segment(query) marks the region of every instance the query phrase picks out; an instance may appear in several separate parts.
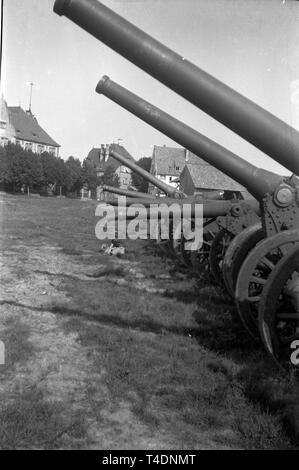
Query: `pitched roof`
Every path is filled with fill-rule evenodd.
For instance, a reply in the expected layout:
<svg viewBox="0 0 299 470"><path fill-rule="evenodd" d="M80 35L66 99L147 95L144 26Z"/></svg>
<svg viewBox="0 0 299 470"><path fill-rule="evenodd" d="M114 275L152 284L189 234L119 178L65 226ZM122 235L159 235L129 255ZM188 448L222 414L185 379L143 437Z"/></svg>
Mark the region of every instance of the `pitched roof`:
<svg viewBox="0 0 299 470"><path fill-rule="evenodd" d="M192 163L201 163L202 165L206 165L206 162L205 162L194 154L183 148L177 147L158 146L154 146L152 160L152 167L151 172L160 175L179 176L187 162Z"/></svg>
<svg viewBox="0 0 299 470"><path fill-rule="evenodd" d="M203 165L199 164L186 164L184 171L188 170L193 181L194 187L197 188L210 189L221 190L238 191L243 192L247 190L238 183L219 170L212 166L208 164Z"/></svg>
<svg viewBox="0 0 299 470"><path fill-rule="evenodd" d="M15 137L19 139L32 142L36 142L42 144L57 147L61 146L53 140L42 128L38 123L37 119L31 114L27 113L19 106L15 107L8 107L8 112L10 121L15 129Z"/></svg>
<svg viewBox="0 0 299 470"><path fill-rule="evenodd" d="M107 166L111 166L115 172L122 164L117 160L109 155L107 161L102 160L103 155L103 151L107 149L103 146L99 148L92 148L88 154L87 158L98 171L104 171ZM111 144L109 147L110 152L112 150L122 155L129 160L135 161L131 154L122 146L118 144Z"/></svg>

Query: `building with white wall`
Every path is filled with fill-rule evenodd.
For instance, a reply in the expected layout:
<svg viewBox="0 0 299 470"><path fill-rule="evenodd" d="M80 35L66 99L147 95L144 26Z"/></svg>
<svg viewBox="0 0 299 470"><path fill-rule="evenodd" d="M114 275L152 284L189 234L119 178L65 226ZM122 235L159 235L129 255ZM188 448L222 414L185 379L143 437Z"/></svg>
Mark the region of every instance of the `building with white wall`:
<svg viewBox="0 0 299 470"><path fill-rule="evenodd" d="M58 157L60 145L39 125L36 117L32 114L31 110L24 111L21 106L8 106L2 95L0 101L0 145L5 145L9 142L20 145L24 149L37 153L48 152Z"/></svg>

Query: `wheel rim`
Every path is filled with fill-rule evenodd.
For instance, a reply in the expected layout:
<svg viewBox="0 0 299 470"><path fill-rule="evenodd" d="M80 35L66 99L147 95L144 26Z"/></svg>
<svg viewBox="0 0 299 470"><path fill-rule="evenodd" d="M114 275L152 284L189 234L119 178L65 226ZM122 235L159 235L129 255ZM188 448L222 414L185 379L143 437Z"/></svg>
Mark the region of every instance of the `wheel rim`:
<svg viewBox="0 0 299 470"><path fill-rule="evenodd" d="M217 234L214 239L211 245L209 256L209 262L210 270L217 284L221 285L223 284L222 269L222 265L226 250L234 236L222 228Z"/></svg>
<svg viewBox="0 0 299 470"><path fill-rule="evenodd" d="M222 269L222 273L225 286L230 296L234 298L235 292L235 287L239 271L249 251L256 246L257 243L265 236L260 222L247 228L234 237L226 251L223 261Z"/></svg>
<svg viewBox="0 0 299 470"><path fill-rule="evenodd" d="M209 264L209 258L210 248L214 239L216 235L214 231L215 229L219 230L218 226L214 222L209 226L205 227L203 234L203 242L202 246L199 251L194 251L190 252L190 259L193 269L196 274L200 279L209 281L211 280L211 276Z"/></svg>
<svg viewBox="0 0 299 470"><path fill-rule="evenodd" d="M243 325L252 337L256 340L260 339L258 324L258 306L264 288L272 272L282 256L293 248L298 239L298 231L295 230L281 232L261 241L251 251L246 258L241 268L237 279L235 292L236 298L236 304L238 313Z"/></svg>
<svg viewBox="0 0 299 470"><path fill-rule="evenodd" d="M266 350L279 365L285 367L294 367L299 371L299 364L294 363L294 348L292 348L293 342L298 341L299 347L299 247L297 247L281 259L272 272L262 294L258 312L259 328L261 337ZM295 296L290 296L290 286L296 287L296 291Z"/></svg>

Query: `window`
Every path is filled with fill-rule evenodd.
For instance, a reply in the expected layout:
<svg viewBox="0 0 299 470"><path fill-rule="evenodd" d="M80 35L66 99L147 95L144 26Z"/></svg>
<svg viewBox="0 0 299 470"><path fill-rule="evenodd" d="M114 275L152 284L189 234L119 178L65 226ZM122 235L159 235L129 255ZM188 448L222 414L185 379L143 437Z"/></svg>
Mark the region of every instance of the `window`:
<svg viewBox="0 0 299 470"><path fill-rule="evenodd" d="M180 171L180 167L178 166L175 167L176 171Z"/></svg>
<svg viewBox="0 0 299 470"><path fill-rule="evenodd" d="M26 142L25 145L25 149L28 150L32 150L32 148L33 144L30 142Z"/></svg>
<svg viewBox="0 0 299 470"><path fill-rule="evenodd" d="M0 128L2 129L6 129L6 122L4 121L0 121Z"/></svg>
<svg viewBox="0 0 299 470"><path fill-rule="evenodd" d="M37 147L37 149L38 153L42 153L43 152L45 148L44 149L44 145L39 144Z"/></svg>
<svg viewBox="0 0 299 470"><path fill-rule="evenodd" d="M53 147L49 147L49 153L54 155L55 153L55 148Z"/></svg>

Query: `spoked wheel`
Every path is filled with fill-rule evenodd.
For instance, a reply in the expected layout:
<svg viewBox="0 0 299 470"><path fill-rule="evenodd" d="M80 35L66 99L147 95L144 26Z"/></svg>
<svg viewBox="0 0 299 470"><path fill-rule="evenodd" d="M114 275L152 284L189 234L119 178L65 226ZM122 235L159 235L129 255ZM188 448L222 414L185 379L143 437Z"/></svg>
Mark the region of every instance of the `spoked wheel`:
<svg viewBox="0 0 299 470"><path fill-rule="evenodd" d="M240 233L234 237L227 249L223 260L222 269L222 273L225 286L230 296L234 298L235 292L235 287L239 271L246 257L251 249L255 247L258 242L264 238L264 232L260 222L245 229Z"/></svg>
<svg viewBox="0 0 299 470"><path fill-rule="evenodd" d="M187 267L191 267L192 265L191 266L190 256L187 255L191 252L185 250L185 244L187 241L184 236L184 221L182 221L182 226L178 225L174 231L172 238L172 242L173 252L176 258Z"/></svg>
<svg viewBox="0 0 299 470"><path fill-rule="evenodd" d="M172 240L170 239L163 239L162 236L162 224L160 220L159 220L157 224L156 231L156 241L159 248L164 253L168 255L171 254L173 254Z"/></svg>
<svg viewBox="0 0 299 470"><path fill-rule="evenodd" d="M191 264L190 257L188 257L188 252L184 249L185 241L185 240L182 233L180 239L175 239L175 237L172 241L172 247L173 253L178 260L186 267L190 268Z"/></svg>
<svg viewBox="0 0 299 470"><path fill-rule="evenodd" d="M209 256L209 260L210 270L217 284L221 285L223 284L222 269L223 259L225 255L227 249L230 243L234 236L222 228L216 235L211 245Z"/></svg>
<svg viewBox="0 0 299 470"><path fill-rule="evenodd" d="M262 340L266 349L278 364L286 368L293 367L299 370L299 246L298 246L282 258L277 264L271 274L263 291L259 307L259 327Z"/></svg>
<svg viewBox="0 0 299 470"><path fill-rule="evenodd" d="M182 262L183 262L182 255L182 250L181 246L182 244L182 240L180 239L172 239L172 249L173 253L178 260Z"/></svg>
<svg viewBox="0 0 299 470"><path fill-rule="evenodd" d="M193 270L194 270L193 263L196 256L199 250L197 250L194 245L192 250L190 247L190 243L192 246L196 242L196 238L194 237L195 223L194 218L190 219L183 222L186 223L187 221L188 225L185 225L181 235L181 246L180 244L181 252L181 257L185 265ZM200 249L203 247L201 245ZM191 228L191 233L190 231Z"/></svg>
<svg viewBox="0 0 299 470"><path fill-rule="evenodd" d="M217 232L219 231L219 226L214 221L204 228L203 237L203 242L202 246L199 251L194 251L190 252L190 260L195 274L202 280L211 281L212 277L210 272L209 259L210 248L215 237Z"/></svg>
<svg viewBox="0 0 299 470"><path fill-rule="evenodd" d="M181 245L180 244L181 253L181 257L186 267L191 268L192 268L191 257L191 255L192 251L185 249L185 245L187 241L184 236L182 236Z"/></svg>
<svg viewBox="0 0 299 470"><path fill-rule="evenodd" d="M246 258L239 272L237 279L235 291L237 310L240 318L244 326L252 337L256 340L260 339L258 324L258 313L259 303L265 286L273 270L284 254L293 249L298 241L298 230L291 230L281 232L261 241L251 251Z"/></svg>

